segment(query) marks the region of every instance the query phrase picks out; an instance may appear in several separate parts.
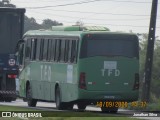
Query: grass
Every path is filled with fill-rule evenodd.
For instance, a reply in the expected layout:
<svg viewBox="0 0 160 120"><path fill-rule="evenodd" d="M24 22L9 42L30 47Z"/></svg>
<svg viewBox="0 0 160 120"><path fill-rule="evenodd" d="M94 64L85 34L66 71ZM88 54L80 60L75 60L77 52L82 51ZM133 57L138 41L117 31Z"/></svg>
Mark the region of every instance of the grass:
<svg viewBox="0 0 160 120"><path fill-rule="evenodd" d="M0 111L37 111L34 109L30 108L18 107L12 106L8 106L0 105Z"/></svg>

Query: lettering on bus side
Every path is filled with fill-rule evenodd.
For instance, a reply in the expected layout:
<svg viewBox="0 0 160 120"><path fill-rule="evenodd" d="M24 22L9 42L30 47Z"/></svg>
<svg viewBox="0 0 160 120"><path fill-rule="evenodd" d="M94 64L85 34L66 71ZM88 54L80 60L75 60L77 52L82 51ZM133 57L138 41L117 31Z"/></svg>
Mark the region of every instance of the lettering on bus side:
<svg viewBox="0 0 160 120"><path fill-rule="evenodd" d="M44 80L51 81L51 66L47 65L42 65L40 66L41 72L41 80Z"/></svg>
<svg viewBox="0 0 160 120"><path fill-rule="evenodd" d="M114 75L116 77L120 75L120 71L121 70L117 69L117 61L104 61L104 66L102 70L101 68L102 76L106 76L105 75L107 71L107 75L109 76Z"/></svg>

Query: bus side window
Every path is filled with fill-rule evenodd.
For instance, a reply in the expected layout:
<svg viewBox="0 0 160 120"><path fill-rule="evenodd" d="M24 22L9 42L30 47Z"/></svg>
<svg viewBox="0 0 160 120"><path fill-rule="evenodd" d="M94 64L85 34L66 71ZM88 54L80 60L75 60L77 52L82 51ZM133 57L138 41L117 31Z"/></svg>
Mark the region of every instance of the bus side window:
<svg viewBox="0 0 160 120"><path fill-rule="evenodd" d="M22 45L21 43L19 48L18 52L19 50L18 59L18 64L21 65L23 64L24 54L23 56L24 52L24 42Z"/></svg>
<svg viewBox="0 0 160 120"><path fill-rule="evenodd" d="M58 53L58 57L57 61L59 62L60 61L61 53L61 46L62 40L59 40Z"/></svg>
<svg viewBox="0 0 160 120"><path fill-rule="evenodd" d="M36 51L37 43L37 39L35 39L34 45L33 56L33 60L36 60Z"/></svg>
<svg viewBox="0 0 160 120"><path fill-rule="evenodd" d="M75 63L77 63L78 55L79 42L79 40L76 40L76 44L75 57Z"/></svg>
<svg viewBox="0 0 160 120"><path fill-rule="evenodd" d="M47 60L50 61L51 60L51 56L52 46L52 40L50 38L48 41L48 46L47 50L48 48Z"/></svg>
<svg viewBox="0 0 160 120"><path fill-rule="evenodd" d="M39 60L40 52L40 45L41 41L38 39L37 39L36 52L36 60Z"/></svg>
<svg viewBox="0 0 160 120"><path fill-rule="evenodd" d="M52 40L51 41L51 60L54 61L55 60L55 56L56 44L56 40L54 39Z"/></svg>
<svg viewBox="0 0 160 120"><path fill-rule="evenodd" d="M56 61L56 58L57 54L56 53L58 40L55 39L54 42L55 40L55 44L53 50L54 50L53 57L54 61Z"/></svg>
<svg viewBox="0 0 160 120"><path fill-rule="evenodd" d="M48 48L48 39L46 39L44 40L43 51L43 60L47 60Z"/></svg>
<svg viewBox="0 0 160 120"><path fill-rule="evenodd" d="M34 40L35 39L31 38L31 47L30 60L32 61L33 56L33 52Z"/></svg>
<svg viewBox="0 0 160 120"><path fill-rule="evenodd" d="M78 52L79 41L77 40L72 40L70 44L71 45L69 49L71 50L69 50L70 62L72 63L76 63L77 62Z"/></svg>
<svg viewBox="0 0 160 120"><path fill-rule="evenodd" d="M36 51L37 39L32 39L31 42L32 43L31 46L31 60L35 60Z"/></svg>
<svg viewBox="0 0 160 120"><path fill-rule="evenodd" d="M67 41L69 42L68 45L69 43L68 48L68 62L71 62L71 59L72 55L71 57L72 44L72 40Z"/></svg>
<svg viewBox="0 0 160 120"><path fill-rule="evenodd" d="M64 58L64 62L68 62L68 58L69 56L68 57L69 49L69 40L65 40L65 49Z"/></svg>
<svg viewBox="0 0 160 120"><path fill-rule="evenodd" d="M30 59L31 51L31 39L27 39L27 41L25 53L25 57L26 59Z"/></svg>
<svg viewBox="0 0 160 120"><path fill-rule="evenodd" d="M39 40L41 41L40 44L40 52L39 59L40 61L43 60L43 49L44 43L44 39Z"/></svg>
<svg viewBox="0 0 160 120"><path fill-rule="evenodd" d="M60 59L60 54L61 50L60 52L61 48L60 50L61 43L61 40L56 40L56 46L55 57L55 61L57 61L57 63Z"/></svg>
<svg viewBox="0 0 160 120"><path fill-rule="evenodd" d="M75 60L76 54L76 40L72 40L71 55L71 63L75 62L76 58Z"/></svg>
<svg viewBox="0 0 160 120"><path fill-rule="evenodd" d="M65 40L62 40L61 43L61 47L60 60L62 62L64 62L65 49Z"/></svg>

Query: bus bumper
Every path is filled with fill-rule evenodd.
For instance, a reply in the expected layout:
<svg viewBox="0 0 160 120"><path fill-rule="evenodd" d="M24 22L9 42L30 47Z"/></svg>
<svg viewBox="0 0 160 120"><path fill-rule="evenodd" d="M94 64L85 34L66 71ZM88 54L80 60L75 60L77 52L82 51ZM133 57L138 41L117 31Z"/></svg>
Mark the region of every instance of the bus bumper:
<svg viewBox="0 0 160 120"><path fill-rule="evenodd" d="M116 101L125 101L130 102L138 100L139 92L138 90L128 92L124 91L126 92L122 91L123 92L116 91L112 92L114 91L111 92L107 91L91 91L83 90L79 90L79 94L78 96L79 98L77 99L86 100L91 100L95 101L96 100L100 100L107 101L105 100Z"/></svg>

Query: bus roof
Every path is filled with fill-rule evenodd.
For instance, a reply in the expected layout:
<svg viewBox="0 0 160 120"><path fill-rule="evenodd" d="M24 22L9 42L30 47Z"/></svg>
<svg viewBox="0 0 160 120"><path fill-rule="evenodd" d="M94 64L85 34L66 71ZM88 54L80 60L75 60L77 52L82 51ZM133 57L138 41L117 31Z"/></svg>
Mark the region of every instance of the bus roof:
<svg viewBox="0 0 160 120"><path fill-rule="evenodd" d="M58 36L80 36L84 34L121 34L136 35L132 33L116 32L110 32L107 28L103 27L91 26L82 27L78 26L66 26L68 27L60 26L55 26L53 27L51 28L53 29L44 30L46 29L32 30L31 30L25 33L24 36L24 37L27 36L53 36L51 35Z"/></svg>
<svg viewBox="0 0 160 120"><path fill-rule="evenodd" d="M80 26L74 25L76 26L65 26L67 27L61 26L52 26L52 30L55 31L109 31L109 29L105 27L97 26Z"/></svg>

